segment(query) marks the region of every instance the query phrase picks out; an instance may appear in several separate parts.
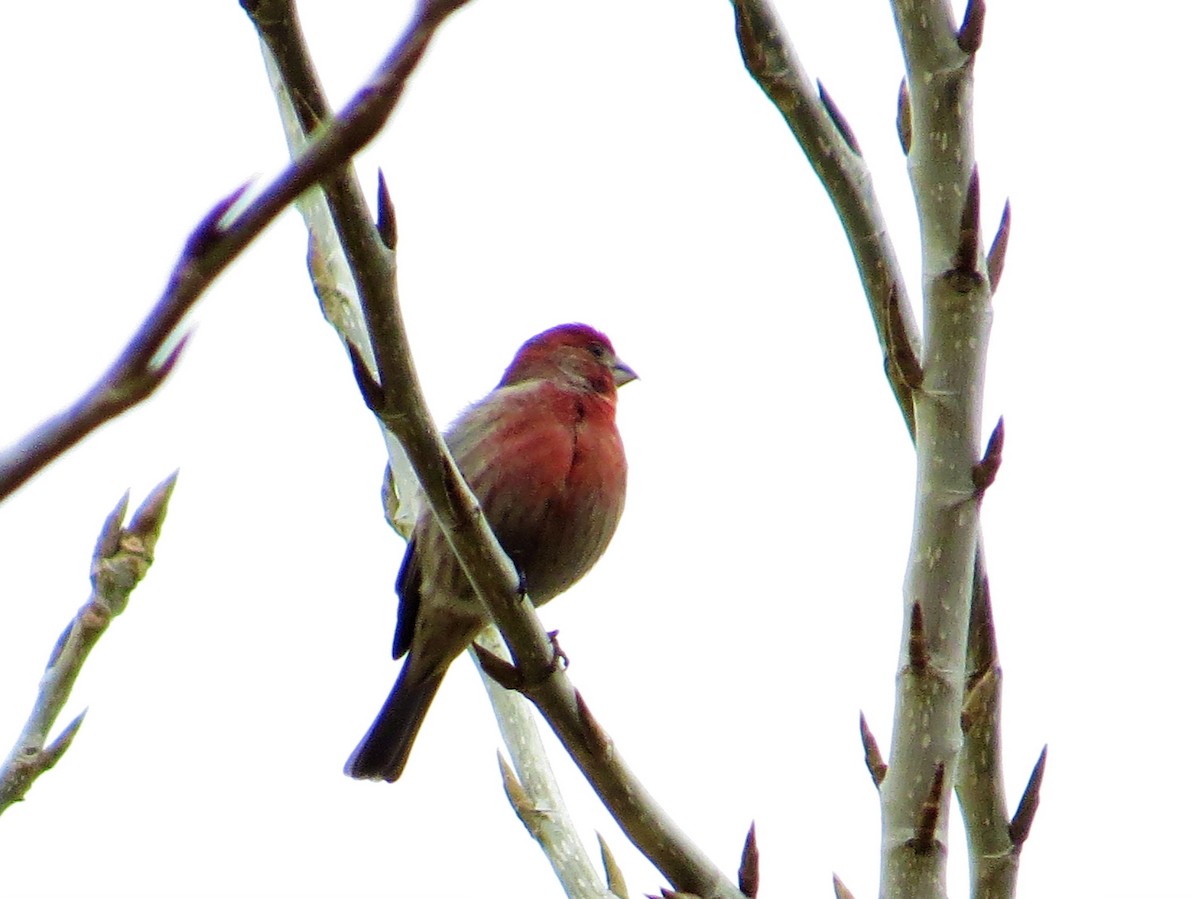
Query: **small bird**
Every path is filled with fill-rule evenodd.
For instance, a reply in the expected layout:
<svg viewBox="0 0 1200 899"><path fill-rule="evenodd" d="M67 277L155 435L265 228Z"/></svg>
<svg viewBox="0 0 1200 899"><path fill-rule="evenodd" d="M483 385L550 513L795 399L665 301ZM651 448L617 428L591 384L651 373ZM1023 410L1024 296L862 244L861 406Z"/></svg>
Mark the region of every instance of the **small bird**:
<svg viewBox="0 0 1200 899"><path fill-rule="evenodd" d="M512 560L533 603L540 606L567 589L589 571L609 545L624 507L627 467L622 443L615 423L616 389L638 376L616 356L608 337L584 324L562 324L535 336L522 345L495 390L456 418L446 433L446 443L502 547ZM464 651L490 619L429 510L418 505L414 530L397 578L399 609L392 658L407 654L397 681L375 721L345 765L345 773L353 778L396 781L403 770L419 728L451 662Z"/></svg>

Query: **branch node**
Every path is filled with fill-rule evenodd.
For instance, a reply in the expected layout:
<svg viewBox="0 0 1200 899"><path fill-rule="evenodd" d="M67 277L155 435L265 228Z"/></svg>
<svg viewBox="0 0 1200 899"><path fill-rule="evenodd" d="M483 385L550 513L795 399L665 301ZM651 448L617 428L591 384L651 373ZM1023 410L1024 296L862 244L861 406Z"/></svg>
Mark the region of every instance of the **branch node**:
<svg viewBox="0 0 1200 899"><path fill-rule="evenodd" d="M877 789L881 787L887 773L888 767L883 758L876 740L868 725L864 713L860 712L860 735L864 752L864 760L873 782Z"/></svg>
<svg viewBox="0 0 1200 899"><path fill-rule="evenodd" d="M1029 834L1040 800L1040 793L1045 767L1048 747L1044 746L1035 765L1016 811L1009 826L1009 835L1015 850L1019 853Z"/></svg>
<svg viewBox="0 0 1200 899"><path fill-rule="evenodd" d="M981 498L984 493L994 482L1001 464L1005 433L1004 428L1004 420L1001 415L989 438L983 457L972 469L972 481L976 489L976 496Z"/></svg>

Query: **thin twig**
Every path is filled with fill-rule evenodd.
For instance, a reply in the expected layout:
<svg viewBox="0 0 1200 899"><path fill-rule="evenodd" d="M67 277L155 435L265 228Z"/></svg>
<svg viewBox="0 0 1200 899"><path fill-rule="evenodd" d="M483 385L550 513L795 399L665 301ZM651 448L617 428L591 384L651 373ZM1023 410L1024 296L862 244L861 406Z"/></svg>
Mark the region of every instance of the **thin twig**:
<svg viewBox="0 0 1200 899"><path fill-rule="evenodd" d="M242 199L242 188L217 205L192 233L172 273L163 295L113 366L75 405L42 425L0 457L0 500L8 496L37 472L99 426L149 396L169 373L182 349L182 340L166 352L183 318L210 284L278 214L308 189L340 170L382 127L438 24L467 0L428 0L419 4L411 23L369 81L292 164L241 210L231 214L231 208Z"/></svg>
<svg viewBox="0 0 1200 899"><path fill-rule="evenodd" d="M535 722L533 708L519 693L503 688L485 675L484 679L503 739L512 759L515 770L503 765L512 779L505 782L510 803L533 839L538 843L558 878L567 897L604 897L612 899L612 890L590 862L588 854L574 826L560 791ZM505 647L494 627L487 627L475 641L493 655L505 654ZM607 880L612 883L612 874L606 861ZM480 666L480 658L473 650L472 657Z"/></svg>
<svg viewBox="0 0 1200 899"><path fill-rule="evenodd" d="M60 637L43 674L34 707L0 772L0 812L23 798L31 784L61 758L80 727L86 712L80 714L47 746L50 731L64 707L83 664L113 618L125 609L131 592L142 579L153 561L155 546L162 527L177 474L173 474L156 487L136 511L128 527L122 527L130 498L127 492L104 522L92 559L92 593Z"/></svg>
<svg viewBox="0 0 1200 899"><path fill-rule="evenodd" d="M893 286L899 325L894 324L892 345L908 345L917 359L922 355L920 338L899 265L866 164L853 143L846 117L823 99L802 66L783 25L769 0L731 0L735 13L736 35L746 68L784 118L833 203L846 234L867 297L881 350L890 361L887 310ZM888 364L886 374L911 436L915 428L911 385L904 381L900 367Z"/></svg>

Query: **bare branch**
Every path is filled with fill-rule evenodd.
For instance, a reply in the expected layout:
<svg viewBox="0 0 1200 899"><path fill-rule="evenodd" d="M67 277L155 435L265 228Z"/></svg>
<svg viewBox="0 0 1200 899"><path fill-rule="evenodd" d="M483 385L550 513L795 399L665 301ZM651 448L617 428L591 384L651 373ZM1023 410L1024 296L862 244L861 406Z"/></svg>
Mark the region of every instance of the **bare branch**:
<svg viewBox="0 0 1200 899"><path fill-rule="evenodd" d="M83 664L113 618L125 609L130 593L143 578L153 561L155 546L163 525L177 472L156 487L135 513L128 527L122 525L128 506L128 492L124 495L102 526L91 566L92 593L56 643L40 683L34 707L0 772L0 812L23 798L33 781L56 764L69 747L87 712L79 714L48 746L49 732L64 707Z"/></svg>
<svg viewBox="0 0 1200 899"><path fill-rule="evenodd" d="M831 199L845 230L869 304L881 349L887 353L887 305L894 286L902 329L918 357L920 353L918 331L902 275L865 162L854 150L801 65L783 25L769 0L731 0L735 15L736 34L746 68L783 117ZM889 367L886 374L910 433L914 433L912 393L896 369Z"/></svg>
<svg viewBox="0 0 1200 899"><path fill-rule="evenodd" d="M439 2L421 2L408 30L394 46L370 81L310 146L250 203L230 218L232 208L243 198L244 186L217 205L191 234L159 301L113 366L76 404L40 426L24 440L0 456L0 500L8 496L39 470L99 426L145 399L162 383L179 357L180 344L159 363L153 362L167 347L185 315L213 281L273 219L304 192L344 166L381 129L437 26L466 0ZM271 6L246 0L243 6Z"/></svg>
<svg viewBox="0 0 1200 899"><path fill-rule="evenodd" d="M961 49L949 4L932 0L894 0L892 5L904 57L912 124L908 163L921 231L925 314L922 388L914 393L918 477L912 542L904 590L905 607L921 612L919 625L909 618L908 644L896 683L896 706L888 775L881 790L883 817L883 854L880 895L944 895L947 816L942 795L935 810L923 790L912 788L940 768L943 780L957 784L963 740L961 726L965 687L972 573L977 565L979 503L966 501L977 493L970 474L980 457L980 423L991 306L979 246L979 189L972 134L972 57ZM923 832L913 839L914 825Z"/></svg>

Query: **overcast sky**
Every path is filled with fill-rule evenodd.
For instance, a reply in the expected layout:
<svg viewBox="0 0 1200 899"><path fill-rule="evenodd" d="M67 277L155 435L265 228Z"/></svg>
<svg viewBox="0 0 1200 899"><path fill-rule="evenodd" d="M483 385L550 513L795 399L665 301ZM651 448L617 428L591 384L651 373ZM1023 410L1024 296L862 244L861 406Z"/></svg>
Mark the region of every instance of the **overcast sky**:
<svg viewBox="0 0 1200 899"><path fill-rule="evenodd" d="M624 523L595 572L542 612L572 660L571 675L627 760L676 821L732 876L749 822L758 823L764 896L827 896L833 871L862 899L877 891L879 807L858 746L859 709L888 745L913 497L913 454L889 391L853 263L830 205L781 118L742 69L726 0L475 0L440 33L387 131L361 157L366 181L382 166L398 205L401 303L426 394L440 422L489 390L523 339L555 323L580 320L602 328L643 379L621 391L619 417L631 471ZM62 724L86 705L88 719L67 757L0 820L4 892L16 896L559 896L553 875L505 802L495 764L498 737L476 673L466 661L452 669L398 785L354 783L340 769L392 684L393 581L403 548L379 514L383 445L305 276L303 226L289 212L212 288L195 315L195 335L177 370L155 399L94 435L0 509L0 743L16 738L52 643L87 594L91 547L103 518L128 486L137 500L175 467L182 471L154 568L88 662ZM1196 352L1196 10L1182 1L1111 15L1076 3L993 2L976 71L976 129L987 233L1011 197L1014 226L991 339L985 421L1006 416L1005 462L982 513L1004 676L1004 763L1013 808L1043 743L1050 747L1042 804L1020 866L1022 896L1194 896L1197 581ZM252 28L236 2L10 4L0 25L5 102L0 445L72 401L104 369L157 297L187 232L221 195L284 164L286 152ZM887 4L778 2L807 71L828 87L862 143L914 296L921 285L914 211L893 121L902 62ZM308 36L328 92L340 104L372 69L405 22L405 3L302 3ZM609 839L637 895L662 886L564 758L558 770L581 833ZM956 811L951 849L954 895L966 896L964 849Z"/></svg>

